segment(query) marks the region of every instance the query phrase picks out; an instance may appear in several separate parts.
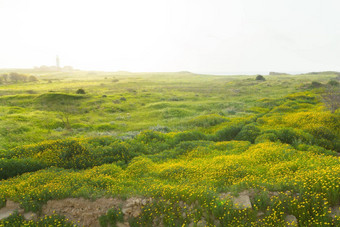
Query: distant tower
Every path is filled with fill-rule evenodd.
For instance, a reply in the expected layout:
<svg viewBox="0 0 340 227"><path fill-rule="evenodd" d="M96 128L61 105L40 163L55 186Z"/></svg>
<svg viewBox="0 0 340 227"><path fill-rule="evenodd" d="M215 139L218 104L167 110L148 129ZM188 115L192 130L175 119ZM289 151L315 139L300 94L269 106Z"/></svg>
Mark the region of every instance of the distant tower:
<svg viewBox="0 0 340 227"><path fill-rule="evenodd" d="M56 57L56 67L59 68L60 68L60 62L58 54Z"/></svg>

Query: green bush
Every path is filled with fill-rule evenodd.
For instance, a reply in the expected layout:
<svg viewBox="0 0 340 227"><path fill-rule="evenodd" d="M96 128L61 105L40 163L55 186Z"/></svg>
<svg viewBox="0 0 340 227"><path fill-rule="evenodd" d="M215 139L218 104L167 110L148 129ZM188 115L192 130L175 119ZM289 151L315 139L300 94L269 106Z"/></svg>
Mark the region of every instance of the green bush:
<svg viewBox="0 0 340 227"><path fill-rule="evenodd" d="M117 126L113 124L105 123L106 124L101 124L95 125L94 129L100 131L108 131L113 130L117 128Z"/></svg>
<svg viewBox="0 0 340 227"><path fill-rule="evenodd" d="M124 217L122 212L121 209L116 209L112 208L111 210L110 208L106 214L107 215L102 215L99 219L99 220L101 227L103 227L112 226L112 227L116 226L117 222L124 222Z"/></svg>
<svg viewBox="0 0 340 227"><path fill-rule="evenodd" d="M282 128L284 129L273 130L269 130L264 133L274 133L277 137L282 143L292 144L293 145L302 143L311 144L315 141L314 137L310 134L303 131L303 130L291 128Z"/></svg>
<svg viewBox="0 0 340 227"><path fill-rule="evenodd" d="M251 141L249 142L254 143L258 135L260 135L261 131L255 124L249 124L245 126L241 129L241 130L237 135L235 138L236 140Z"/></svg>
<svg viewBox="0 0 340 227"><path fill-rule="evenodd" d="M232 123L234 124L230 124L223 128L217 131L215 134L214 140L219 141L228 141L233 140L242 129L243 125L244 124L238 123L239 124Z"/></svg>
<svg viewBox="0 0 340 227"><path fill-rule="evenodd" d="M209 127L217 125L226 121L228 120L226 118L216 114L209 114L211 115L206 115L200 116L188 121L187 125L190 127Z"/></svg>
<svg viewBox="0 0 340 227"><path fill-rule="evenodd" d="M339 86L339 82L335 80L330 80L327 84L331 86Z"/></svg>
<svg viewBox="0 0 340 227"><path fill-rule="evenodd" d="M164 142L168 139L167 135L161 132L150 130L146 130L137 135L136 140L145 143L163 142Z"/></svg>
<svg viewBox="0 0 340 227"><path fill-rule="evenodd" d="M177 144L183 141L191 141L202 140L206 140L207 138L207 137L204 133L197 131L188 131L184 132L181 132L176 134L173 139L175 144Z"/></svg>
<svg viewBox="0 0 340 227"><path fill-rule="evenodd" d="M275 142L279 140L275 133L265 133L260 135L255 139L255 143L260 143L267 142L271 141L269 142Z"/></svg>
<svg viewBox="0 0 340 227"><path fill-rule="evenodd" d="M61 140L47 141L37 144L26 146L18 147L11 150L7 152L7 158L15 157L18 158L31 158L38 161L47 166L53 166L65 168L83 169L89 167L93 166L93 161L91 157L90 152L86 147L81 144L81 141L77 140Z"/></svg>
<svg viewBox="0 0 340 227"><path fill-rule="evenodd" d="M44 168L47 166L40 162L40 161L29 158L23 159L19 159L15 158L11 159L3 158L4 159L0 159L0 180L5 179L7 179L28 172L33 172Z"/></svg>
<svg viewBox="0 0 340 227"><path fill-rule="evenodd" d="M68 220L66 220L64 216L56 215L46 216L36 221L28 221L24 219L24 217L16 212L13 213L13 214L8 217L4 219L0 220L0 226L7 227L19 227L23 226L38 227L56 226L69 227L76 227L77 225Z"/></svg>
<svg viewBox="0 0 340 227"><path fill-rule="evenodd" d="M81 88L77 90L76 93L77 94L86 94L85 90Z"/></svg>
<svg viewBox="0 0 340 227"><path fill-rule="evenodd" d="M332 151L333 150L328 150L322 147L315 145L314 145L301 144L296 147L297 150L306 151L308 151L316 154L331 155L336 155L336 152Z"/></svg>
<svg viewBox="0 0 340 227"><path fill-rule="evenodd" d="M140 177L144 176L152 170L153 164L152 160L144 156L137 156L139 157L135 157L129 164L126 170L129 176L135 176Z"/></svg>
<svg viewBox="0 0 340 227"><path fill-rule="evenodd" d="M256 78L257 81L265 81L266 79L261 75L257 75Z"/></svg>
<svg viewBox="0 0 340 227"><path fill-rule="evenodd" d="M335 133L327 127L323 126L319 126L321 127L314 127L308 131L316 137L314 138L320 138L318 139L324 138L322 139L332 140L336 138L337 137Z"/></svg>

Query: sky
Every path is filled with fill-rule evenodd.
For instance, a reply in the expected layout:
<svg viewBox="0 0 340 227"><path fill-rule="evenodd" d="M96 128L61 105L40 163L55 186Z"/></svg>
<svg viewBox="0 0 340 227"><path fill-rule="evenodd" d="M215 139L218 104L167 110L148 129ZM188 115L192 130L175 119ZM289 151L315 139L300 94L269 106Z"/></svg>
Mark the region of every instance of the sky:
<svg viewBox="0 0 340 227"><path fill-rule="evenodd" d="M275 71L280 72L302 72L331 70L340 71L340 0L334 0L0 0L0 68L31 68L35 66L56 65L56 55L59 55L61 66L70 65L77 69L90 70L145 72L188 71L200 73L261 72Z"/></svg>

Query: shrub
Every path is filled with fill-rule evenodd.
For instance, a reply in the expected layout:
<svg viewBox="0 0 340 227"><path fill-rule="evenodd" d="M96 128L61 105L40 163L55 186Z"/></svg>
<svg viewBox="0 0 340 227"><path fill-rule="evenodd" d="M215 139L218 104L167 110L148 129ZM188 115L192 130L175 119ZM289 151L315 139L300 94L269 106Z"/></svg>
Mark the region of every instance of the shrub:
<svg viewBox="0 0 340 227"><path fill-rule="evenodd" d="M37 144L29 145L15 148L8 152L8 156L12 157L21 158L31 158L40 162L47 166L53 166L65 168L70 168L81 169L93 166L93 161L90 155L89 150L85 147L77 140L57 140L53 141L47 141Z"/></svg>
<svg viewBox="0 0 340 227"><path fill-rule="evenodd" d="M274 133L277 137L282 143L292 144L305 143L309 144L314 142L314 137L310 134L303 131L299 129L289 128L282 128L284 129L273 130L269 130L265 132L268 133Z"/></svg>
<svg viewBox="0 0 340 227"><path fill-rule="evenodd" d="M183 141L191 141L202 140L206 140L207 138L207 137L204 133L197 131L188 131L186 132L181 132L176 134L173 139L174 139L174 143L177 144Z"/></svg>
<svg viewBox="0 0 340 227"><path fill-rule="evenodd" d="M117 222L124 222L124 216L121 210L122 209L115 209L113 208L107 211L106 215L104 215L100 216L99 220L101 227L114 226L116 226Z"/></svg>
<svg viewBox="0 0 340 227"><path fill-rule="evenodd" d="M241 123L231 123L233 124L229 124L225 127L221 129L215 133L215 137L214 140L221 141L226 141L233 140L241 130L243 126L243 124Z"/></svg>
<svg viewBox="0 0 340 227"><path fill-rule="evenodd" d="M189 127L209 127L217 125L226 121L228 120L226 118L216 114L209 114L211 115L207 115L199 116L191 120L187 123Z"/></svg>
<svg viewBox="0 0 340 227"><path fill-rule="evenodd" d="M129 175L141 177L150 172L151 172L152 169L154 164L149 158L142 156L138 156L140 157L135 157L130 163L126 170Z"/></svg>
<svg viewBox="0 0 340 227"><path fill-rule="evenodd" d="M329 128L324 126L317 126L308 130L309 132L317 138L323 138L328 140L332 140L336 138L336 133Z"/></svg>
<svg viewBox="0 0 340 227"><path fill-rule="evenodd" d="M322 99L328 109L333 113L338 109L340 108L340 88L338 87L336 87L332 86L334 87L329 88L321 95L322 97Z"/></svg>
<svg viewBox="0 0 340 227"><path fill-rule="evenodd" d="M161 132L149 130L146 130L137 135L136 140L145 143L163 142L165 142L167 139L167 135Z"/></svg>
<svg viewBox="0 0 340 227"><path fill-rule="evenodd" d="M56 215L52 215L43 217L36 221L33 220L29 221L25 220L25 218L20 214L16 211L8 217L4 219L0 220L0 226L10 227L29 226L57 226L70 227L74 227L77 225L67 219L67 221L64 216Z"/></svg>
<svg viewBox="0 0 340 227"><path fill-rule="evenodd" d="M335 80L330 80L327 84L331 86L339 86L339 82Z"/></svg>
<svg viewBox="0 0 340 227"><path fill-rule="evenodd" d="M265 81L266 79L261 75L257 75L256 78L257 81Z"/></svg>
<svg viewBox="0 0 340 227"><path fill-rule="evenodd" d="M4 159L0 159L0 179L7 179L28 172L33 172L44 168L47 166L40 162L40 161L29 158L23 159L18 159L16 158L12 159L2 158Z"/></svg>
<svg viewBox="0 0 340 227"><path fill-rule="evenodd" d="M86 94L85 90L81 88L77 90L76 93L77 94Z"/></svg>
<svg viewBox="0 0 340 227"><path fill-rule="evenodd" d="M117 140L107 146L103 147L102 146L99 150L98 148L94 151L93 151L95 158L96 159L98 163L110 163L119 161L123 161L126 164L132 159L137 156L141 154L141 152L138 152L137 146L135 144L131 144L126 141L123 141Z"/></svg>
<svg viewBox="0 0 340 227"><path fill-rule="evenodd" d="M318 88L322 87L322 84L321 83L316 81L312 81L312 82L310 86L312 88Z"/></svg>
<svg viewBox="0 0 340 227"><path fill-rule="evenodd" d="M255 143L271 142L275 142L279 140L275 133L265 133L260 135L255 139Z"/></svg>
<svg viewBox="0 0 340 227"><path fill-rule="evenodd" d="M108 123L103 123L105 124L101 124L95 125L95 126L94 128L99 131L108 131L112 130L116 128L116 125Z"/></svg>
<svg viewBox="0 0 340 227"><path fill-rule="evenodd" d="M34 76L33 77L32 75L28 77L28 81L31 82L35 82L39 80Z"/></svg>
<svg viewBox="0 0 340 227"><path fill-rule="evenodd" d="M183 141L176 145L174 149L170 150L165 150L153 155L148 155L148 156L151 160L155 162L160 161L164 161L168 159L173 159L185 154L189 152L198 147L206 147L213 144L213 142L211 141Z"/></svg>
<svg viewBox="0 0 340 227"><path fill-rule="evenodd" d="M301 144L296 147L297 150L306 151L308 151L316 154L331 155L335 155L336 153L336 152L329 150L326 149L322 147L315 145L314 145Z"/></svg>
<svg viewBox="0 0 340 227"><path fill-rule="evenodd" d="M252 124L247 124L249 125L244 126L234 139L239 140L249 141L253 144L258 135L260 135L261 131L256 125Z"/></svg>

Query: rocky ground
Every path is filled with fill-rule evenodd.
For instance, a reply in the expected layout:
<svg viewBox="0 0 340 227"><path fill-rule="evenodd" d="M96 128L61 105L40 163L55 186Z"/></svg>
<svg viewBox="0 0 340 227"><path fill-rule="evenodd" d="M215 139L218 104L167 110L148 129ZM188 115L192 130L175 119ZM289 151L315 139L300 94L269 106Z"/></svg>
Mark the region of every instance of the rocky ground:
<svg viewBox="0 0 340 227"><path fill-rule="evenodd" d="M109 209L113 208L117 209L121 208L124 216L124 222L117 223L117 227L129 227L128 219L131 217L138 217L142 211L142 207L153 201L152 198L132 197L125 200L114 198L101 198L92 201L82 198L70 198L59 200L50 200L43 206L41 211L39 214L31 212L24 212L19 203L8 200L7 199L6 206L0 209L0 220L9 217L12 213L16 211L22 215L27 220L35 220L46 215L59 214L72 221L80 226L100 227L99 217L106 214ZM219 198L222 200L230 199L233 203L235 209L253 209L251 201L254 195L254 190L247 190L240 193L236 196L234 196L229 192L220 194ZM297 218L293 215L287 214L285 219L286 221L286 226L297 226L298 222ZM329 214L333 217L340 215L340 209L338 205L331 208L331 213ZM196 224L196 226L205 226L207 222L203 219ZM194 204L189 205L181 202L182 206L192 207L194 210ZM270 192L270 196L276 196L279 192ZM258 212L258 218L265 214L261 212ZM195 223L190 223L188 227L193 227ZM218 225L218 220L216 220L216 225Z"/></svg>

